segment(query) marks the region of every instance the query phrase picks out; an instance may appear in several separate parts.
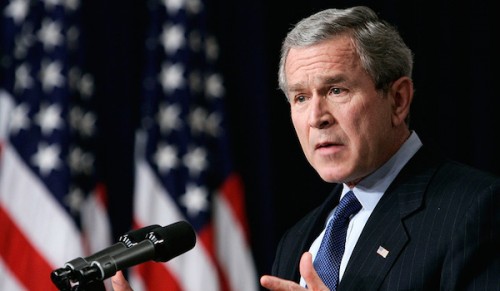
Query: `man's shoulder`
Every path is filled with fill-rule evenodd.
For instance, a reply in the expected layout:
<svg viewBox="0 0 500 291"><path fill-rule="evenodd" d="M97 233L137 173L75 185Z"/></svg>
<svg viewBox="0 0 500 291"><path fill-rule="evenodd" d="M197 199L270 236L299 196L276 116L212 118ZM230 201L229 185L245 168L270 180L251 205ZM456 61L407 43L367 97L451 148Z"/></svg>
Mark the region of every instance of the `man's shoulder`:
<svg viewBox="0 0 500 291"><path fill-rule="evenodd" d="M445 160L436 172L434 181L437 183L445 183L463 191L467 189L489 189L498 192L500 188L500 177L492 173L455 160Z"/></svg>
<svg viewBox="0 0 500 291"><path fill-rule="evenodd" d="M441 152L429 147L422 147L408 164L413 169L434 169L434 177L439 177L440 180L444 180L448 182L463 183L469 183L474 182L498 184L500 181L500 177L492 173L448 157Z"/></svg>

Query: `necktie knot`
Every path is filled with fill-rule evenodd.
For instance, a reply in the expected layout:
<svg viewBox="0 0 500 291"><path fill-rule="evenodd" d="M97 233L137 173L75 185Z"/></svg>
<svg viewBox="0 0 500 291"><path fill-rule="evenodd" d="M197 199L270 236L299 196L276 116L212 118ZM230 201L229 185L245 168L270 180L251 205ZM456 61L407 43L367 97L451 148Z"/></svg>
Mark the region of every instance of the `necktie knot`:
<svg viewBox="0 0 500 291"><path fill-rule="evenodd" d="M352 191L348 191L345 195L340 201L334 214L334 216L340 218L347 219L352 215L358 212L361 208L362 207L360 203Z"/></svg>

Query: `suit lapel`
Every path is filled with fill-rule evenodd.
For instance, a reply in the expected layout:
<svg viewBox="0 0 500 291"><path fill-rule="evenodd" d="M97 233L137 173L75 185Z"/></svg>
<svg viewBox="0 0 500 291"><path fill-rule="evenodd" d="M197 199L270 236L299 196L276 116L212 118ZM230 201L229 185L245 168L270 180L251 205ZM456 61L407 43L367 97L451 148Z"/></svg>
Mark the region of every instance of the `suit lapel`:
<svg viewBox="0 0 500 291"><path fill-rule="evenodd" d="M354 249L342 279L337 290L355 290L369 286L370 291L378 289L391 267L399 256L410 238L404 227L404 218L417 210L422 204L425 189L436 168L434 159L422 148L403 169L381 199L368 220Z"/></svg>

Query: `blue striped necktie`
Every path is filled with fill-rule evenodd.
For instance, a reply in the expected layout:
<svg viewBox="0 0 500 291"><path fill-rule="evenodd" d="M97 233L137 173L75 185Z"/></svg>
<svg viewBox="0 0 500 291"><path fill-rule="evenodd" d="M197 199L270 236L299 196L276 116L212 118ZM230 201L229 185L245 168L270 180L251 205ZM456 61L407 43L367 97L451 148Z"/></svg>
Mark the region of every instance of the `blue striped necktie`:
<svg viewBox="0 0 500 291"><path fill-rule="evenodd" d="M361 209L361 205L352 191L349 191L344 195L336 209L333 217L328 224L327 228L314 262L314 266L317 272L323 281L329 288L331 291L336 290L339 280L339 271L341 262L345 247L346 234L350 216L356 213Z"/></svg>

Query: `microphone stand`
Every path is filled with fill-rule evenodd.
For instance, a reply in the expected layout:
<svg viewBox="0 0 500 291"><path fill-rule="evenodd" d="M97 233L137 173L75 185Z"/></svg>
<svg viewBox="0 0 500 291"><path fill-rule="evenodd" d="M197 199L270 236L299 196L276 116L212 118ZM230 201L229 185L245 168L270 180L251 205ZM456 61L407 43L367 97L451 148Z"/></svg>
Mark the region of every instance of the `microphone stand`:
<svg viewBox="0 0 500 291"><path fill-rule="evenodd" d="M89 282L84 280L80 281L76 274L74 270L69 271L65 270L56 270L51 274L51 278L53 282L58 288L58 290L63 291L106 291L103 280L93 280Z"/></svg>

